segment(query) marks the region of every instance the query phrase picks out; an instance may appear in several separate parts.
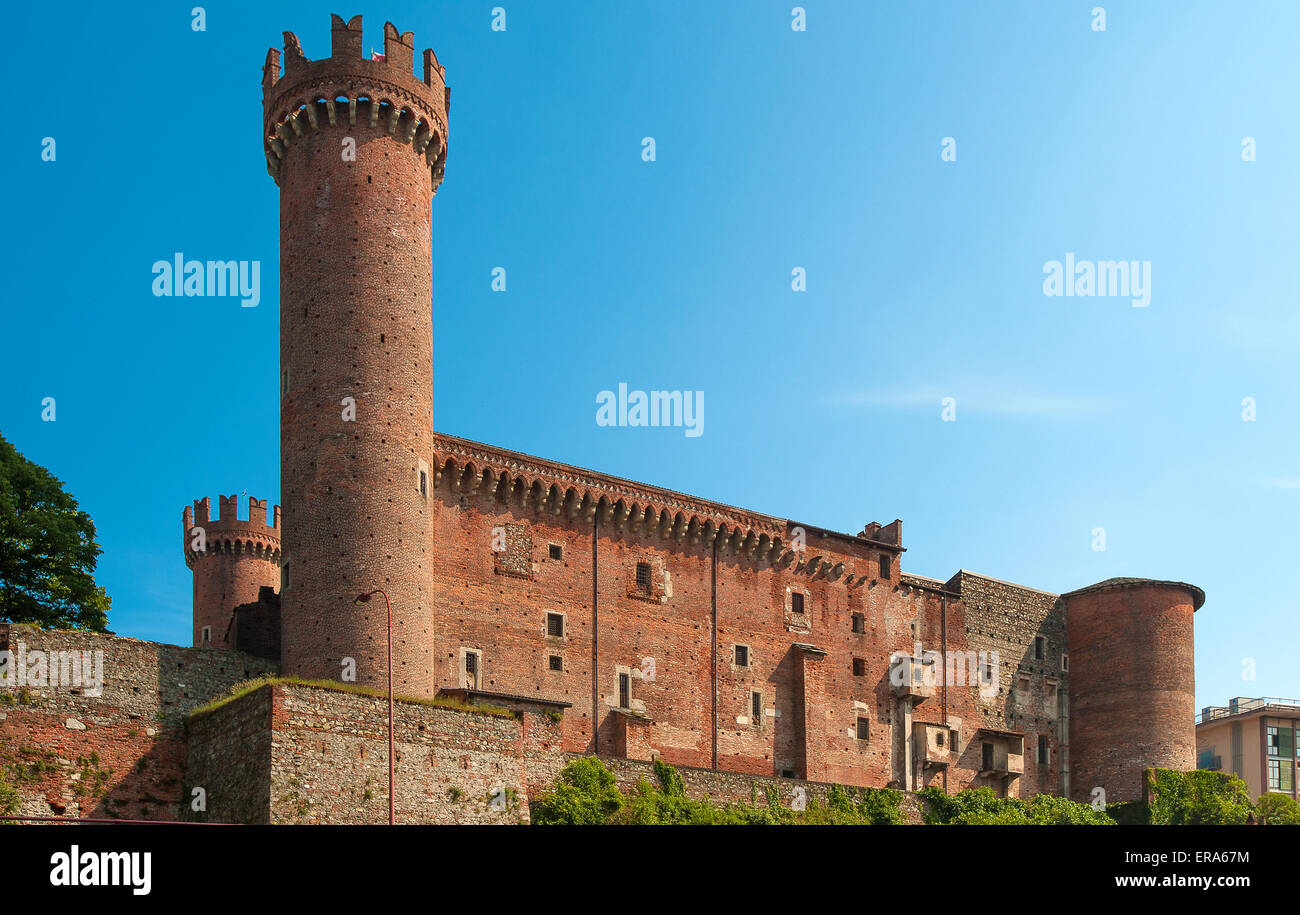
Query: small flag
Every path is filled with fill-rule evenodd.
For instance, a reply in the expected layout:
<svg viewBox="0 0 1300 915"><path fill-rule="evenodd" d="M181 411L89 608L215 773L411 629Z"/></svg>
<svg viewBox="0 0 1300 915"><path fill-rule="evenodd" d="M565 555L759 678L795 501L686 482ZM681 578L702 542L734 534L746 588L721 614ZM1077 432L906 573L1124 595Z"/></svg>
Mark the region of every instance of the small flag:
<svg viewBox="0 0 1300 915"><path fill-rule="evenodd" d="M385 55L377 53L372 48L371 55L371 61L385 61Z"/></svg>

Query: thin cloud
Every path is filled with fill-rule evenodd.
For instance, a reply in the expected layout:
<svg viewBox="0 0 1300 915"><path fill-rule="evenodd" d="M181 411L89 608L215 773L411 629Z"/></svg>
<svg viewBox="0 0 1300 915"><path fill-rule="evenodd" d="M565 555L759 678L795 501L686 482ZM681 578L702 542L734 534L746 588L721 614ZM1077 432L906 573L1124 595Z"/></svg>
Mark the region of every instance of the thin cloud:
<svg viewBox="0 0 1300 915"><path fill-rule="evenodd" d="M852 392L835 399L838 405L854 407L878 407L896 409L942 409L944 398L954 397L959 415L963 411L1022 417L1049 417L1072 416L1106 411L1112 405L1106 398L1090 395L1048 393L1017 389L983 389L954 386L947 389L934 388L875 390Z"/></svg>

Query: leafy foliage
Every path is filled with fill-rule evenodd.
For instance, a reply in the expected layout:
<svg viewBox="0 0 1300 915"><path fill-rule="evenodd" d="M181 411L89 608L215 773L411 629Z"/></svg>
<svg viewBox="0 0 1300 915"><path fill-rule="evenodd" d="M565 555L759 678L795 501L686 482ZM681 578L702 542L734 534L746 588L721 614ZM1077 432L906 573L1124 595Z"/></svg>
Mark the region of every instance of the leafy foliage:
<svg viewBox="0 0 1300 915"><path fill-rule="evenodd" d="M1268 793L1261 796L1258 801L1256 807L1257 816L1260 823L1264 825L1300 825L1300 805L1288 795L1276 793Z"/></svg>
<svg viewBox="0 0 1300 915"><path fill-rule="evenodd" d="M0 616L13 622L32 623L47 628L72 628L105 631L110 600L103 588L95 585L93 575L101 550L96 542L94 525L87 513L79 510L76 500L63 490L63 484L46 469L22 456L11 443L0 436Z"/></svg>
<svg viewBox="0 0 1300 915"><path fill-rule="evenodd" d="M623 807L623 798L617 788L614 777L596 757L587 757L569 762L561 772L555 788L539 796L531 805L532 823L542 825L600 825L608 822Z"/></svg>
<svg viewBox="0 0 1300 915"><path fill-rule="evenodd" d="M902 823L901 792L885 789L830 788L824 801L809 796L805 811L795 811L780 805L775 786L765 787L766 806L755 802L722 804L686 797L683 778L675 768L657 759L654 768L657 786L643 777L626 797L617 788L614 777L598 758L588 757L570 762L560 774L556 788L539 796L532 804L532 817L535 824L704 825L764 825L797 824L861 825Z"/></svg>
<svg viewBox="0 0 1300 915"><path fill-rule="evenodd" d="M1197 770L1183 772L1167 769L1152 769L1147 771L1150 823L1162 825L1237 825L1246 823L1253 809L1246 783L1231 773Z"/></svg>
<svg viewBox="0 0 1300 915"><path fill-rule="evenodd" d="M1027 800L1015 798L1000 798L988 787L963 790L954 795L948 795L936 786L930 786L920 792L924 802L926 823L933 825L1114 825L1114 821L1103 812L1094 809L1089 805L1050 795L1037 795Z"/></svg>

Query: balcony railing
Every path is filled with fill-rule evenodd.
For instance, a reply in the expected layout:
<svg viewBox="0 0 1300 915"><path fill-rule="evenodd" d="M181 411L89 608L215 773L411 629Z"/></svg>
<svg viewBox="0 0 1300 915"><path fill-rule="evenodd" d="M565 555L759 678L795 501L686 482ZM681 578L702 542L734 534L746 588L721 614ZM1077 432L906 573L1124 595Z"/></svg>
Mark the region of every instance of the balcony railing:
<svg viewBox="0 0 1300 915"><path fill-rule="evenodd" d="M1204 708L1196 717L1195 723L1200 724L1214 720L1226 718L1262 709L1270 706L1300 709L1300 699L1292 699L1273 697L1261 697L1234 701L1228 706L1213 706Z"/></svg>

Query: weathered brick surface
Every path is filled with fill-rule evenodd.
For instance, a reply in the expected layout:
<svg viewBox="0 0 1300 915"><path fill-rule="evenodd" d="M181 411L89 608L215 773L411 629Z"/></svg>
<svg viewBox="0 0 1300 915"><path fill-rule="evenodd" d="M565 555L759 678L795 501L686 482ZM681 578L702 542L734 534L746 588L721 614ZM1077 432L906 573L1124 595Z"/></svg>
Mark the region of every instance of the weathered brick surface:
<svg viewBox="0 0 1300 915"><path fill-rule="evenodd" d="M19 661L32 662L35 652L89 652L102 652L103 687L99 690L67 685L35 687L12 681L0 693L0 750L7 780L18 789L22 798L20 814L34 816L58 815L177 820L180 810L185 753L182 718L197 706L227 692L234 683L263 674L274 667L266 661L232 652L197 650L92 633L13 625L8 628L8 648L15 653L15 678Z"/></svg>
<svg viewBox="0 0 1300 915"><path fill-rule="evenodd" d="M962 571L947 584L963 598L959 610L964 617L959 627L969 647L978 653L998 654L996 695L985 697L977 692L978 716L989 727L1024 734L1024 774L1011 787L1012 796L1029 796L1040 793L1062 794L1066 748L1069 676L1062 658L1067 653L1064 603L1054 594ZM967 772L978 767L978 741L959 765L953 772ZM1039 735L1047 737L1049 755L1045 764L1038 763ZM985 785L989 780L959 778L949 788ZM1042 658L1037 657L1036 638L1042 638Z"/></svg>
<svg viewBox="0 0 1300 915"><path fill-rule="evenodd" d="M308 62L292 35L287 41L284 75L280 76L279 51L269 54L263 83L267 163L281 190L281 491L284 508L284 552L288 584L282 592L283 666L287 674L339 679L351 658L357 682L379 686L386 678L386 609L382 599L355 606L357 593L382 587L392 599L394 667L402 694L432 696L431 522L427 497L420 492L420 462L432 453L432 322L431 201L436 185L433 171L446 142L446 108L441 72L434 61L423 82L412 76L411 39L386 27L386 61L362 60L359 17L346 25L336 18L331 58ZM355 158L344 155L349 143L355 143Z"/></svg>
<svg viewBox="0 0 1300 915"><path fill-rule="evenodd" d="M1141 774L1145 768L1191 769L1195 767L1195 714L1193 639L1193 615L1203 596L1198 590L1181 583L1134 580L1111 580L1066 595L1071 675L1071 798L1087 802L1095 786L1105 789L1107 803L1141 800L1143 788Z"/></svg>
<svg viewBox="0 0 1300 915"><path fill-rule="evenodd" d="M788 775L856 785L991 787L1013 796L1062 791L1066 759L1068 674L1063 670L1064 609L1056 595L962 571L947 583L901 574L896 544L812 530L803 551L790 551L795 524L441 435L437 437L433 564L436 687L465 687L467 652L479 655L479 688L569 702L563 730L567 751L658 755L672 764L768 775ZM977 675L938 684L931 697L902 705L888 682L892 654L920 650L996 659L993 694L982 697ZM1017 746L1020 765L984 773L982 747L987 738ZM957 739L956 750L924 754L925 724L946 725ZM630 677L629 710L651 721L630 743L620 699L619 675ZM547 635L546 613L564 616L564 636ZM642 562L652 571L648 585L639 587L635 571ZM1037 763L1039 735L1047 737L1047 763ZM857 718L868 719L868 739L858 738ZM550 656L561 657L562 670L550 670ZM752 715L757 692L762 714Z"/></svg>

